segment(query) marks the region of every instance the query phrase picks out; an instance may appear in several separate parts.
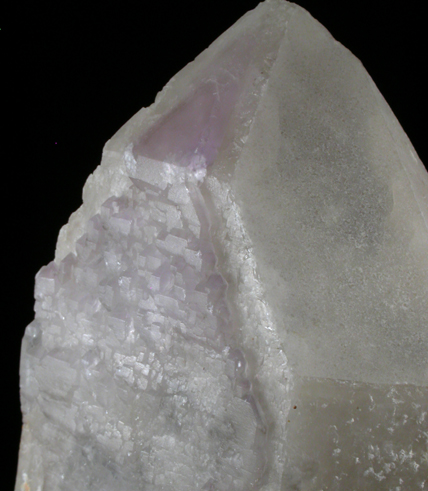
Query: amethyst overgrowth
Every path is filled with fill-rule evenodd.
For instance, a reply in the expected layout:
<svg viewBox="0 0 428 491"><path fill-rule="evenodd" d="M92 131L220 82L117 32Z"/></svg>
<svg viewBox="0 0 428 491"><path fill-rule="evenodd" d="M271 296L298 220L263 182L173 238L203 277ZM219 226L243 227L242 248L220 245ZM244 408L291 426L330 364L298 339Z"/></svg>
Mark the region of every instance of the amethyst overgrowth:
<svg viewBox="0 0 428 491"><path fill-rule="evenodd" d="M140 111L106 143L101 164L85 184L82 205L59 234L55 261L40 270L36 279L36 314L23 339L21 363L21 396L24 419L16 491L159 490L273 491L335 489L422 489L428 477L428 176L401 127L360 62L301 7L279 0L270 0L248 13L167 84L151 106Z"/></svg>

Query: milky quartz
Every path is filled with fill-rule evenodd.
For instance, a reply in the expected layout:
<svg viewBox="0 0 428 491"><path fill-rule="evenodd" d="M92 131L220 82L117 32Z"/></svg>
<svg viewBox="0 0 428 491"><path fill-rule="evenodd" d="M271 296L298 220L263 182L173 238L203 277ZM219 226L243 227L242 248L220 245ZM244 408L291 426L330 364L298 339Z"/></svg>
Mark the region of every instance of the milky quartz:
<svg viewBox="0 0 428 491"><path fill-rule="evenodd" d="M142 109L105 144L101 166L89 177L83 192L83 204L60 231L55 261L40 270L35 281L35 320L26 328L21 357L21 394L24 419L16 491L163 491L414 490L428 488L428 176L403 130L360 62L301 7L279 0L270 0L248 13L167 84L151 107Z"/></svg>

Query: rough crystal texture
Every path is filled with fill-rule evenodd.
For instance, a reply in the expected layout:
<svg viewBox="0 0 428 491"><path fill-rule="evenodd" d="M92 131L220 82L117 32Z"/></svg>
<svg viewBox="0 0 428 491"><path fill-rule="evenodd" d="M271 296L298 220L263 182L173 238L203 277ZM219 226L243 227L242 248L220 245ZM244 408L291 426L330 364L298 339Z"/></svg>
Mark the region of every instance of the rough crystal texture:
<svg viewBox="0 0 428 491"><path fill-rule="evenodd" d="M380 385L336 380L298 377L295 381L293 405L288 417L287 454L283 480L284 489L303 489L309 491L323 489L356 489L414 490L423 489L428 475L427 421L428 407L428 388L409 385Z"/></svg>
<svg viewBox="0 0 428 491"><path fill-rule="evenodd" d="M38 400L32 418L32 436L42 441L49 426L49 439L55 438L58 447L40 449L46 489L103 489L113 483L120 489L201 489L213 481L222 489L245 489L259 477L263 469L266 428L245 373L245 360L233 337L232 323L226 301L226 284L215 268L216 259L208 236L208 223L197 187L186 181L185 172L178 172L163 190L138 180L119 198L111 197L88 223L87 231L76 243L76 255L70 254L58 265L51 263L38 273L36 284L36 320L29 326L24 343L26 354L22 361L23 393L28 409ZM62 462L63 473L49 472L49 466ZM83 471L90 464L90 472Z"/></svg>
<svg viewBox="0 0 428 491"><path fill-rule="evenodd" d="M24 420L16 490L195 491L389 490L423 489L428 483L428 176L403 131L361 64L303 9L279 0L267 1L245 16L167 84L151 107L140 111L105 145L102 163L89 178L83 192L84 203L60 232L55 261L40 270L36 279L36 315L22 339L21 392Z"/></svg>

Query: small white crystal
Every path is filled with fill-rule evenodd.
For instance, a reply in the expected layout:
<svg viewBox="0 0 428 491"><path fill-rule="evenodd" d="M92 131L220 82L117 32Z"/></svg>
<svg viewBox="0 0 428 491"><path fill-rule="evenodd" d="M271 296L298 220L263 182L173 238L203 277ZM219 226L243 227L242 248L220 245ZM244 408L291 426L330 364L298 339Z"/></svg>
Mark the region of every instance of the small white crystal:
<svg viewBox="0 0 428 491"><path fill-rule="evenodd" d="M400 125L359 61L302 8L280 0L269 0L247 14L167 84L152 106L137 113L105 146L102 163L88 179L83 192L84 203L60 232L55 261L40 270L36 279L36 319L26 328L21 357L21 398L24 418L16 490L73 491L196 491L213 491L355 489L378 490L423 488L428 476L428 176Z"/></svg>

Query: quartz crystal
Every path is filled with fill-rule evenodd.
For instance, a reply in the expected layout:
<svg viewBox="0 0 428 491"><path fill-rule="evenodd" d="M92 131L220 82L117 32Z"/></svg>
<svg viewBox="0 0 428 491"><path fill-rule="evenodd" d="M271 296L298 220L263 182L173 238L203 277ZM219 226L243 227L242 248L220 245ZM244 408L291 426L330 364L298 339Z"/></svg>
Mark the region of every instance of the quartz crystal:
<svg viewBox="0 0 428 491"><path fill-rule="evenodd" d="M23 425L16 491L169 491L414 490L428 488L428 176L404 132L361 63L301 7L281 0L267 0L242 18L167 84L151 107L142 109L106 143L101 164L84 185L83 204L60 231L55 260L38 272L35 290L35 320L27 327L23 341L20 372Z"/></svg>

